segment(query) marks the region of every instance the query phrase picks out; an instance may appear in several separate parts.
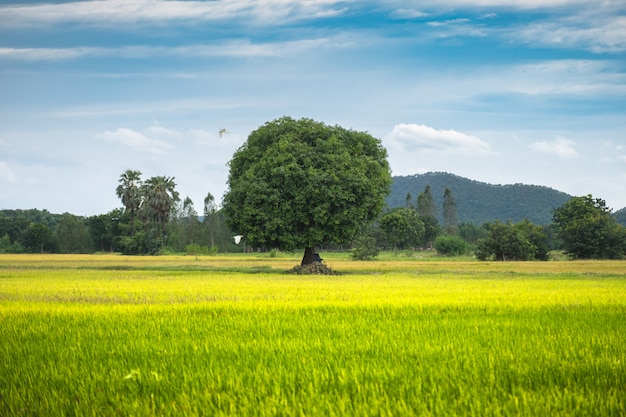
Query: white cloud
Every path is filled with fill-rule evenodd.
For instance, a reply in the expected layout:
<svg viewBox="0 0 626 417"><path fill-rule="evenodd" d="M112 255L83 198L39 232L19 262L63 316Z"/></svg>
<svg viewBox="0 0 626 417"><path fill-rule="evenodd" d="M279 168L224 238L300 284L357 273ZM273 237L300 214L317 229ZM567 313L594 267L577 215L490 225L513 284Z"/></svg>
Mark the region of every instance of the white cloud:
<svg viewBox="0 0 626 417"><path fill-rule="evenodd" d="M390 17L398 19L413 19L427 16L428 14L416 9L408 8L399 8L390 13Z"/></svg>
<svg viewBox="0 0 626 417"><path fill-rule="evenodd" d="M511 33L512 36L526 43L536 45L546 45L554 47L583 48L597 53L610 52L616 53L626 51L626 16L619 16L603 15L599 17L583 15L534 23L524 27L519 27L516 31Z"/></svg>
<svg viewBox="0 0 626 417"><path fill-rule="evenodd" d="M171 149L171 145L166 142L159 140L150 138L141 133L132 130L127 128L119 128L115 131L106 131L95 136L95 139L106 142L121 144L137 151L158 154L162 154L169 149Z"/></svg>
<svg viewBox="0 0 626 417"><path fill-rule="evenodd" d="M453 130L438 130L424 125L412 124L397 124L389 134L385 138L395 146L403 149L407 151L420 151L469 155L493 154L489 144L477 137L469 135Z"/></svg>
<svg viewBox="0 0 626 417"><path fill-rule="evenodd" d="M554 141L550 142L546 141L536 142L531 145L531 148L536 151L548 154L552 154L565 159L574 158L579 155L575 148L575 142L561 137L557 137Z"/></svg>
<svg viewBox="0 0 626 417"><path fill-rule="evenodd" d="M46 48L0 48L0 58L25 61L50 61L100 57L122 59L135 59L171 57L220 57L241 58L276 57L291 56L321 47L342 48L353 46L357 44L354 40L340 35L332 37L294 40L281 42L253 43L246 39L235 39L208 45L199 44L179 47L127 46L110 48L100 47Z"/></svg>
<svg viewBox="0 0 626 417"><path fill-rule="evenodd" d="M40 4L24 6L11 5L0 7L0 18L4 24L18 25L22 26L60 24L71 22L107 26L120 24L145 22L160 23L176 20L213 21L235 19L240 23L246 20L267 24L283 23L295 20L333 16L344 12L345 8L334 8L335 4L345 4L336 0L266 0L262 1L248 0L182 1L144 0L107 0L105 1L81 1L56 4Z"/></svg>
<svg viewBox="0 0 626 417"><path fill-rule="evenodd" d="M18 179L16 175L5 161L0 161L0 182L17 183Z"/></svg>
<svg viewBox="0 0 626 417"><path fill-rule="evenodd" d="M173 139L180 140L183 136L180 132L170 129L164 127L157 124L148 128L147 131L150 137L154 137L164 139Z"/></svg>

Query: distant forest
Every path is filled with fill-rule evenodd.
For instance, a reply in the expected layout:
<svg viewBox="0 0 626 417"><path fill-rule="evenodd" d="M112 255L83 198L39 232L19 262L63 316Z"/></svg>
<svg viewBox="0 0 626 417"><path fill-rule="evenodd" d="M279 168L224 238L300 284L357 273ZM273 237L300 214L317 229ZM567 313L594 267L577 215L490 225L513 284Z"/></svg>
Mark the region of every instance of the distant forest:
<svg viewBox="0 0 626 417"><path fill-rule="evenodd" d="M85 253L97 251L107 252L111 251L129 254L175 252L204 253L213 251L234 252L245 250L245 245L237 245L233 240L233 234L226 225L223 211L215 205L204 213L210 217L199 216L193 208L193 203L188 199L174 203L167 217L166 233L161 237L154 223L132 217L130 211L120 206L104 214L88 217L75 216L69 213L55 214L43 209L10 209L0 210L0 253L40 252ZM553 223L553 211L573 198L568 194L543 186L517 184L511 185L493 185L471 180L447 173L440 172L418 175L394 177L384 214L395 208L418 205L418 197L429 186L435 216L441 225L445 225L443 214L444 193L447 187L454 200L456 216L463 238L468 239L464 232L470 231L486 233L482 226L495 221L519 223L527 220L533 224L548 227ZM612 214L620 225L626 226L626 207ZM377 237L376 244L381 247L389 247L389 242L374 233ZM432 244L432 237L424 238Z"/></svg>
<svg viewBox="0 0 626 417"><path fill-rule="evenodd" d="M515 224L526 219L535 224L546 225L552 223L553 210L561 206L573 196L544 186L519 184L507 185L494 185L476 181L445 172L432 172L423 174L407 176L395 176L392 184L391 192L386 201L389 208L404 207L407 201L407 193L410 193L414 205L417 197L429 185L436 206L439 210L438 219L442 222L442 214L441 210L445 188L449 188L457 204L458 222L463 223L472 223L478 225L498 220L504 222L511 220ZM626 225L626 207L614 213L619 224Z"/></svg>

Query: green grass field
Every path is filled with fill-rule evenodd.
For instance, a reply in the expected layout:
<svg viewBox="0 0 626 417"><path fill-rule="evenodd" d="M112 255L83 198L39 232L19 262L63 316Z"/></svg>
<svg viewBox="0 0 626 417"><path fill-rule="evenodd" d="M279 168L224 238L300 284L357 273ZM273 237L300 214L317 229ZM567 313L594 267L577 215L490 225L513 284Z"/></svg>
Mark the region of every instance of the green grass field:
<svg viewBox="0 0 626 417"><path fill-rule="evenodd" d="M182 256L150 257L43 255L0 255L0 416L226 415L343 416L457 415L468 416L626 416L626 261L576 261L501 263L385 255L379 261L353 262L344 253L325 256L328 265L344 274L340 276L295 276L282 273L300 261L296 255L253 254L209 257Z"/></svg>

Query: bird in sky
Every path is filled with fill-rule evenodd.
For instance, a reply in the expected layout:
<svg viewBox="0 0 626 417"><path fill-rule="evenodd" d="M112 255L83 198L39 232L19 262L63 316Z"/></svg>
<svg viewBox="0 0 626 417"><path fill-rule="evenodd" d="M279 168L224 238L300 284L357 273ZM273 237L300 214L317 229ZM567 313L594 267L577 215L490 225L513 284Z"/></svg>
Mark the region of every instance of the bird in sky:
<svg viewBox="0 0 626 417"><path fill-rule="evenodd" d="M224 134L228 134L231 132L225 128L221 128L218 132L220 140L221 138L222 140L222 138Z"/></svg>

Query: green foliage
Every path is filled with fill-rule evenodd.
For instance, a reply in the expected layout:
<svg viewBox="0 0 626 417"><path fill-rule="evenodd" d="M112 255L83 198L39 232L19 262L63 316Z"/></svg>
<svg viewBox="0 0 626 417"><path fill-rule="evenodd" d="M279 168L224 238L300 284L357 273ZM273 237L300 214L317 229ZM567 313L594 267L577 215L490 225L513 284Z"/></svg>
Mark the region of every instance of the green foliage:
<svg viewBox="0 0 626 417"><path fill-rule="evenodd" d="M363 235L356 240L355 245L351 252L352 259L357 260L370 260L379 255L379 250L376 244L376 240L373 236Z"/></svg>
<svg viewBox="0 0 626 417"><path fill-rule="evenodd" d="M604 200L588 196L574 197L554 211L554 221L559 227L558 235L562 241L563 249L574 259L618 259L623 257L626 251L626 229L616 222Z"/></svg>
<svg viewBox="0 0 626 417"><path fill-rule="evenodd" d="M54 252L56 249L56 240L53 231L45 224L32 222L25 231L24 241L24 245L28 252L35 253L47 253Z"/></svg>
<svg viewBox="0 0 626 417"><path fill-rule="evenodd" d="M151 225L156 231L157 237L161 240L166 224L168 223L170 214L174 204L180 200L179 193L175 190L176 184L173 177L155 176L145 181L141 186L141 195L142 199L139 213L145 223Z"/></svg>
<svg viewBox="0 0 626 417"><path fill-rule="evenodd" d="M47 252L54 252L56 249L56 241L54 237L54 231L62 216L58 214L53 214L45 210L32 209L22 210L0 210L0 236L9 235L10 246L5 246L5 252L18 253L25 252L38 253L42 251ZM32 225L40 225L48 231L36 230L39 226L30 226ZM43 238L43 249L41 243L40 238ZM41 235L42 232L46 236Z"/></svg>
<svg viewBox="0 0 626 417"><path fill-rule="evenodd" d="M25 250L22 245L19 241L11 242L9 235L6 232L0 239L0 253L21 253Z"/></svg>
<svg viewBox="0 0 626 417"><path fill-rule="evenodd" d="M190 244L185 247L185 252L190 255L216 255L218 252L218 246L212 246L210 247L197 244Z"/></svg>
<svg viewBox="0 0 626 417"><path fill-rule="evenodd" d="M431 189L430 185L426 185L424 191L419 194L417 198L417 203L416 210L420 216L429 216L437 219L437 211L434 199L432 195Z"/></svg>
<svg viewBox="0 0 626 417"><path fill-rule="evenodd" d="M424 226L424 230L423 237L421 243L424 247L432 248L433 243L441 231L438 220L435 217L428 215L419 216L419 217Z"/></svg>
<svg viewBox="0 0 626 417"><path fill-rule="evenodd" d="M405 248L418 246L422 241L425 231L425 226L416 211L410 208L401 207L391 210L383 215L380 221L380 228L384 231L387 242L394 248L404 249Z"/></svg>
<svg viewBox="0 0 626 417"><path fill-rule="evenodd" d="M616 221L616 222L625 227L626 227L626 207L619 210L614 213L614 217Z"/></svg>
<svg viewBox="0 0 626 417"><path fill-rule="evenodd" d="M434 246L437 251L437 253L443 256L457 256L465 254L467 250L467 243L460 237L456 235L439 235L435 241Z"/></svg>
<svg viewBox="0 0 626 417"><path fill-rule="evenodd" d="M480 226L473 223L460 223L459 226L459 236L465 241L471 244L474 244L480 239L487 237L488 231L486 227Z"/></svg>
<svg viewBox="0 0 626 417"><path fill-rule="evenodd" d="M88 253L92 251L89 232L83 218L67 213L65 213L57 226L55 231L58 244L58 250L63 253Z"/></svg>
<svg viewBox="0 0 626 417"><path fill-rule="evenodd" d="M457 206L456 201L452 194L452 192L447 186L444 191L443 202L443 226L446 233L451 234L456 234L458 231L458 221Z"/></svg>
<svg viewBox="0 0 626 417"><path fill-rule="evenodd" d="M116 189L116 194L121 200L126 210L130 213L132 230L131 235L134 236L135 232L135 225L134 220L142 202L141 177L142 172L128 169L120 177L118 186Z"/></svg>
<svg viewBox="0 0 626 417"><path fill-rule="evenodd" d="M547 237L541 226L536 226L526 220L517 224L496 222L487 224L488 235L486 238L478 240L477 244L476 257L480 260L519 261L538 260L548 260Z"/></svg>
<svg viewBox="0 0 626 417"><path fill-rule="evenodd" d="M253 246L289 250L302 247L313 248L326 243L341 243L351 240L363 225L371 221L381 212L391 181L387 155L379 140L364 132L348 130L338 126L330 126L308 119L295 120L287 116L267 123L251 133L246 142L234 155L229 164L228 190L224 198L224 209L230 229L236 234L244 235L247 242Z"/></svg>

